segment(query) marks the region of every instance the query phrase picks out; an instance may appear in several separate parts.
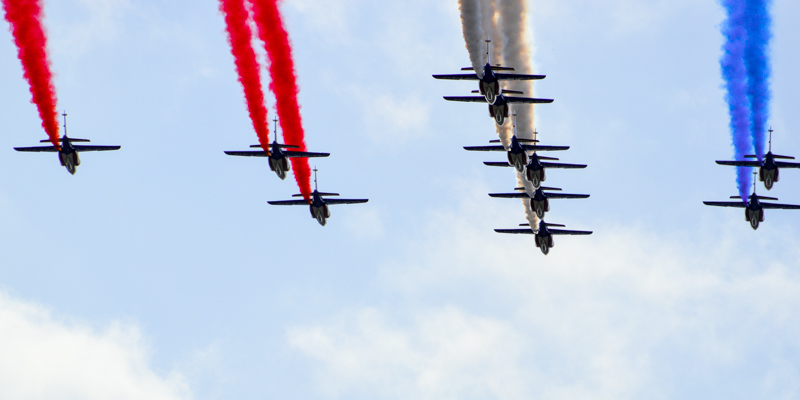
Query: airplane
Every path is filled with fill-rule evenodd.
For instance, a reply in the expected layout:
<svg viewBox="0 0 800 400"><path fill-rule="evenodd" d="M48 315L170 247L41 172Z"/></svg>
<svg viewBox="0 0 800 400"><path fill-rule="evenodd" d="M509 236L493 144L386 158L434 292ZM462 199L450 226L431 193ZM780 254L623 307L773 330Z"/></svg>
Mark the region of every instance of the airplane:
<svg viewBox="0 0 800 400"><path fill-rule="evenodd" d="M249 146L252 148L262 148L262 150L252 151L225 151L225 154L235 156L264 157L268 157L268 161L270 169L277 174L279 178L283 180L286 178L286 173L291 169L287 158L292 158L305 157L309 158L316 157L328 157L331 153L321 153L294 151L294 150L285 151L282 149L296 149L301 147L295 145L281 144L277 142L277 118L274 119L275 127L275 138L272 143L269 151L265 151L260 144Z"/></svg>
<svg viewBox="0 0 800 400"><path fill-rule="evenodd" d="M509 117L509 104L521 103L534 104L553 103L553 99L532 98L518 97L507 97L501 93L496 95L496 99L495 102L488 105L490 115L495 121L498 126L502 126L507 118ZM486 103L486 99L482 96L444 96L444 99L450 101Z"/></svg>
<svg viewBox="0 0 800 400"><path fill-rule="evenodd" d="M546 212L551 210L550 209L549 199L579 199L591 197L587 194L550 193L544 191L560 191L563 189L550 187L541 187L537 188L532 196L527 193L525 187L514 188L519 192L511 193L490 193L488 196L498 198L530 198L530 206L532 210L534 210L539 219L543 219Z"/></svg>
<svg viewBox="0 0 800 400"><path fill-rule="evenodd" d="M745 220L749 222L751 227L755 230L759 227L759 223L764 221L764 209L800 209L800 205L795 205L772 203L764 203L759 200L770 200L777 201L779 198L759 196L756 193L755 171L754 173L753 192L749 197L747 202L741 201L741 197L737 195L729 197L732 199L740 199L740 201L731 202L711 201L704 201L704 205L724 207L745 208Z"/></svg>
<svg viewBox="0 0 800 400"><path fill-rule="evenodd" d="M499 233L518 234L531 234L535 235L535 242L537 247L539 247L543 254L547 255L552 247L554 247L554 241L553 236L558 235L591 235L594 231L583 231L554 229L550 229L550 227L565 227L565 225L547 223L543 220L540 220L538 229L534 231L529 225L528 223L520 224L520 226L528 226L527 228L517 229L495 229L495 231Z"/></svg>
<svg viewBox="0 0 800 400"><path fill-rule="evenodd" d="M122 146L106 146L84 145L74 145L71 143L80 142L89 142L91 140L74 138L69 138L67 134L66 111L62 115L64 118L64 136L59 139L61 146L55 146L15 147L14 150L22 152L57 152L60 160L60 164L65 167L70 174L74 175L77 167L80 163L79 152L94 151L104 151L119 150ZM39 143L45 143L51 140L45 139Z"/></svg>
<svg viewBox="0 0 800 400"><path fill-rule="evenodd" d="M317 186L317 170L315 167L314 172L314 178L315 188L312 194L312 198L310 202L305 200L295 200L267 201L271 205L309 205L312 218L315 218L321 226L326 226L326 221L330 216L329 205L366 203L369 199L326 199L325 196L340 196L336 193L331 193L319 192ZM292 197L301 197L303 194L296 194Z"/></svg>
<svg viewBox="0 0 800 400"><path fill-rule="evenodd" d="M769 131L770 135L769 140L769 150L764 156L763 163L756 161L716 161L717 164L721 165L751 167L759 167L759 181L764 182L765 189L769 190L773 187L774 183L779 181L779 168L800 168L800 163L794 163L774 160L779 159L795 159L795 157L778 155L774 155L771 151L771 138L773 131L770 127ZM745 155L746 158L757 158L757 155Z"/></svg>
<svg viewBox="0 0 800 400"><path fill-rule="evenodd" d="M483 74L479 77L473 67L468 67L462 68L462 71L473 71L473 73L461 74L455 74L433 75L434 79L453 80L479 80L479 90L473 90L472 93L479 93L483 95L487 103L491 104L495 104L499 95L504 93L513 94L524 94L520 91L504 90L500 85L500 81L509 80L539 80L544 79L547 75L511 74L497 71L514 71L514 68L497 66L492 66L488 61L483 68ZM487 60L489 59L489 44L492 40L486 40L487 46Z"/></svg>
<svg viewBox="0 0 800 400"><path fill-rule="evenodd" d="M531 182L534 188L538 189L546 178L545 171L546 168L562 169L582 169L587 167L587 165L581 164L571 164L547 162L548 161L558 161L558 158L551 157L539 156L535 151L529 155L529 161L525 168L525 176L527 180ZM483 164L490 166L509 167L510 165L505 162L490 162L488 161ZM542 160L548 160L543 162Z"/></svg>
<svg viewBox="0 0 800 400"><path fill-rule="evenodd" d="M528 156L527 151L555 151L568 150L570 146L552 146L532 145L526 143L538 143L537 139L528 139L518 138L516 134L516 113L514 113L514 134L511 138L508 150L503 145L481 146L465 146L464 149L470 151L507 151L508 163L516 168L518 172L522 173L528 162ZM489 140L490 143L500 143L501 140ZM539 132L533 131L534 137Z"/></svg>

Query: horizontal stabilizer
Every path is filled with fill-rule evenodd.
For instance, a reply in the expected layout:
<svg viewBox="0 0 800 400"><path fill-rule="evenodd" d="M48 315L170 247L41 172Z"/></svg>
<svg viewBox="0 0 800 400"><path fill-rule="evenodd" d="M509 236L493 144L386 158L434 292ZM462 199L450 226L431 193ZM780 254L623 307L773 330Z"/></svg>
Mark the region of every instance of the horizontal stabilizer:
<svg viewBox="0 0 800 400"><path fill-rule="evenodd" d="M777 201L780 199L773 197L759 196L755 196L760 200L766 200Z"/></svg>
<svg viewBox="0 0 800 400"><path fill-rule="evenodd" d="M559 159L559 158L544 156L538 156L537 154L538 159L543 160L554 161L558 161Z"/></svg>
<svg viewBox="0 0 800 400"><path fill-rule="evenodd" d="M591 196L588 194L578 194L558 193L546 193L546 196L551 199L579 199L588 198Z"/></svg>
<svg viewBox="0 0 800 400"><path fill-rule="evenodd" d="M566 225L561 224L545 223L544 224L545 226L550 227L565 227Z"/></svg>
<svg viewBox="0 0 800 400"><path fill-rule="evenodd" d="M282 149L289 149L296 148L300 148L300 146L295 145L281 144L277 144L278 147ZM261 148L263 147L259 144L255 144L250 146L252 148Z"/></svg>
<svg viewBox="0 0 800 400"><path fill-rule="evenodd" d="M522 229L495 229L495 232L499 233L514 234L535 234L533 230L530 228L526 228Z"/></svg>
<svg viewBox="0 0 800 400"><path fill-rule="evenodd" d="M778 159L794 159L796 158L792 156L774 155L773 154L773 158Z"/></svg>
<svg viewBox="0 0 800 400"><path fill-rule="evenodd" d="M518 225L521 226L525 226L529 227L530 225L530 223L522 223Z"/></svg>
<svg viewBox="0 0 800 400"><path fill-rule="evenodd" d="M562 169L582 169L587 167L587 165L577 164L552 163L542 163L542 164L545 168Z"/></svg>
<svg viewBox="0 0 800 400"><path fill-rule="evenodd" d="M499 66L493 66L490 68L494 71L514 71L516 70L512 67L505 67L501 66L497 65Z"/></svg>
<svg viewBox="0 0 800 400"><path fill-rule="evenodd" d="M266 157L269 155L263 150L260 150L256 151L224 151L225 154L235 156L261 157Z"/></svg>
<svg viewBox="0 0 800 400"><path fill-rule="evenodd" d="M505 167L510 167L512 166L507 163L509 162L497 162L485 161L484 164L488 166Z"/></svg>
<svg viewBox="0 0 800 400"><path fill-rule="evenodd" d="M90 140L86 139L72 138L68 138L66 139L70 142L90 142ZM41 142L39 143L45 143L50 142L50 139L44 139L39 141ZM61 137L60 139L59 137L59 142L64 142L65 137Z"/></svg>
<svg viewBox="0 0 800 400"><path fill-rule="evenodd" d="M541 190L550 191L562 191L562 189L561 188L547 187L541 186L540 188Z"/></svg>
<svg viewBox="0 0 800 400"><path fill-rule="evenodd" d="M535 139L530 139L518 138L517 140L522 143L537 143L540 141Z"/></svg>
<svg viewBox="0 0 800 400"><path fill-rule="evenodd" d="M525 93L524 92L515 90L505 90L505 89L501 91L503 92L501 93L506 94L517 94L521 95Z"/></svg>
<svg viewBox="0 0 800 400"><path fill-rule="evenodd" d="M755 155L745 155L742 157L749 158L757 158L757 156Z"/></svg>

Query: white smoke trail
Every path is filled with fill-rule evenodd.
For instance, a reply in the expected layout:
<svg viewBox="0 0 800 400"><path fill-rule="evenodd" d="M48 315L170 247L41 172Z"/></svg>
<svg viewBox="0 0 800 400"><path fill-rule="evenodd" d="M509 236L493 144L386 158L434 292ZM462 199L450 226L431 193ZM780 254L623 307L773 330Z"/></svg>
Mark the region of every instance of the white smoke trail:
<svg viewBox="0 0 800 400"><path fill-rule="evenodd" d="M527 11L527 2L523 0L495 0L503 42L502 46L504 66L515 68L515 72L526 74L533 73L532 62L532 41L529 37ZM523 105L516 108L517 117L516 126L516 133L519 138L532 139L536 138L534 133L535 129L534 106ZM527 96L534 96L532 81L510 81L505 83L505 89L522 91ZM522 199L526 217L532 229L538 229L538 218L531 208L529 199ZM533 195L534 191L533 185L517 173L517 182L520 187L524 187L529 195Z"/></svg>
<svg viewBox="0 0 800 400"><path fill-rule="evenodd" d="M481 78L483 73L482 69L484 63L483 46L485 38L485 33L483 29L481 11L481 0L459 0L459 6L462 23L462 28L463 34L472 65L477 75Z"/></svg>

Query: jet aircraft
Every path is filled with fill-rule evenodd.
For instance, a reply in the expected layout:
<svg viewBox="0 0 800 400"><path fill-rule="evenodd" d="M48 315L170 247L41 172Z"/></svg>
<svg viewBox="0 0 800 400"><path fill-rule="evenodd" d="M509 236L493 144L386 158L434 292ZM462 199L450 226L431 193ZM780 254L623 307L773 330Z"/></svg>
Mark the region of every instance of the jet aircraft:
<svg viewBox="0 0 800 400"><path fill-rule="evenodd" d="M518 234L531 234L535 235L535 242L537 247L539 247L543 254L547 255L552 247L554 247L554 241L553 236L558 235L591 235L593 231L583 231L556 229L550 229L550 227L565 227L565 225L547 223L543 220L540 220L538 229L534 231L527 223L521 224L519 226L527 226L527 228L517 229L495 229L495 231L499 233Z"/></svg>
<svg viewBox="0 0 800 400"><path fill-rule="evenodd" d="M588 165L580 164L572 164L548 162L546 161L558 161L558 158L551 157L539 156L535 151L529 156L529 161L525 168L525 176L527 180L531 182L534 188L538 189L546 178L545 168L564 169L579 169L586 168ZM490 166L509 167L510 165L505 162L488 162L488 161L483 164Z"/></svg>
<svg viewBox="0 0 800 400"><path fill-rule="evenodd" d="M508 149L501 145L481 146L465 146L464 149L470 151L507 151L508 163L516 168L518 172L523 173L525 167L528 163L528 151L557 151L568 150L570 146L549 146L530 144L527 143L538 143L539 140L518 138L516 135L516 123L515 126L515 133L511 138L510 145ZM490 140L490 143L500 143L500 140Z"/></svg>
<svg viewBox="0 0 800 400"><path fill-rule="evenodd" d="M251 151L225 151L225 154L235 156L262 157L268 157L269 168L282 180L286 178L286 173L291 169L287 158L292 158L305 157L309 158L316 157L328 157L331 153L324 153L304 152L291 150L285 151L282 149L296 149L300 147L295 145L282 144L277 142L277 118L274 119L275 125L274 131L275 137L268 151L263 150ZM263 147L259 144L249 146L252 148L261 148Z"/></svg>
<svg viewBox="0 0 800 400"><path fill-rule="evenodd" d="M304 200L297 200L267 201L272 205L309 205L311 216L317 220L321 226L326 226L326 219L330 217L329 205L366 203L369 199L330 199L325 197L334 196L340 196L336 193L331 193L319 192L317 186L317 178L316 176L317 170L315 167L314 172L314 178L315 188L311 195L311 202ZM301 197L303 194L296 194L292 197Z"/></svg>
<svg viewBox="0 0 800 400"><path fill-rule="evenodd" d="M473 67L468 67L462 68L462 71L473 71L473 73L461 74L455 74L433 75L434 79L453 80L475 80L479 81L479 90L471 92L478 93L484 96L486 102L493 105L498 100L498 96L504 93L513 94L523 94L522 92L510 90L503 90L500 85L500 81L515 80L539 80L544 79L547 75L511 74L498 71L514 71L514 68L497 66L493 66L488 62L484 65L482 75L479 77ZM487 61L489 56L488 47L491 40L486 40L487 44Z"/></svg>
<svg viewBox="0 0 800 400"><path fill-rule="evenodd" d="M774 130L770 129L769 147L769 151L763 156L763 164L757 160L751 161L744 160L740 161L716 161L717 164L722 165L748 167L759 167L759 181L764 182L765 189L769 190L773 187L774 183L779 181L779 168L800 168L800 163L796 163L780 161L776 161L776 159L795 159L795 157L778 155L774 155L771 151L771 137ZM757 158L757 155L745 155L746 158Z"/></svg>
<svg viewBox="0 0 800 400"><path fill-rule="evenodd" d="M490 193L488 196L498 198L530 198L530 206L532 210L534 210L539 219L543 219L546 212L550 211L550 205L549 200L554 199L579 199L591 197L587 194L552 193L547 191L560 191L563 189L550 187L540 187L535 190L533 196L527 193L525 187L515 188L518 192L512 193Z"/></svg>
<svg viewBox="0 0 800 400"><path fill-rule="evenodd" d="M66 113L63 113L64 121L64 136L59 139L61 146L53 146L15 147L14 150L22 152L57 152L59 157L60 164L65 167L70 174L74 175L77 167L80 163L79 152L94 151L104 151L119 150L122 146L106 146L84 145L73 145L73 143L80 142L91 142L87 139L69 138L67 134ZM39 143L45 143L51 140L45 139Z"/></svg>
<svg viewBox="0 0 800 400"><path fill-rule="evenodd" d="M490 115L495 121L498 126L502 126L507 118L509 117L509 104L522 103L532 104L553 103L553 99L532 98L518 97L508 97L501 93L496 96L495 102L488 105ZM444 99L450 101L486 103L486 99L482 96L444 96Z"/></svg>
<svg viewBox="0 0 800 400"><path fill-rule="evenodd" d="M747 202L742 201L740 196L731 196L730 199L741 199L734 202L712 201L704 201L704 205L724 207L745 208L745 220L749 222L751 227L755 230L759 227L759 223L765 221L764 212L765 209L800 209L800 205L796 205L760 202L760 200L770 200L777 201L779 198L760 196L756 195L756 183L754 179L753 186L753 192L749 197Z"/></svg>

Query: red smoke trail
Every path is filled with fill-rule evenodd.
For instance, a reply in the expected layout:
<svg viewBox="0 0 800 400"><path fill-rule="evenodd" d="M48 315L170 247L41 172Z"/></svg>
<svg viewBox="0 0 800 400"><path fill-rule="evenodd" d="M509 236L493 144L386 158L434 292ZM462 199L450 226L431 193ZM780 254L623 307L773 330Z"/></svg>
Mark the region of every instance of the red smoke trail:
<svg viewBox="0 0 800 400"><path fill-rule="evenodd" d="M29 81L32 98L32 102L36 104L42 121L42 125L54 146L60 149L59 138L59 132L56 108L56 95L47 54L47 39L41 23L42 17L42 6L40 0L2 0L6 20L10 23L13 36L18 49L18 57L23 65L24 77Z"/></svg>
<svg viewBox="0 0 800 400"><path fill-rule="evenodd" d="M261 145L265 151L269 151L269 138L267 114L261 83L260 68L255 52L252 46L252 32L248 20L249 14L245 6L244 0L220 0L220 10L225 18L228 39L235 62L239 80L243 87L249 114Z"/></svg>
<svg viewBox="0 0 800 400"><path fill-rule="evenodd" d="M270 63L269 69L271 77L270 88L275 95L277 111L284 134L285 143L299 146L301 151L306 151L304 139L304 134L297 96L298 91L291 47L278 7L278 0L251 0L260 38L264 42ZM310 200L310 180L311 172L307 158L291 158L292 166L301 193L306 200Z"/></svg>

